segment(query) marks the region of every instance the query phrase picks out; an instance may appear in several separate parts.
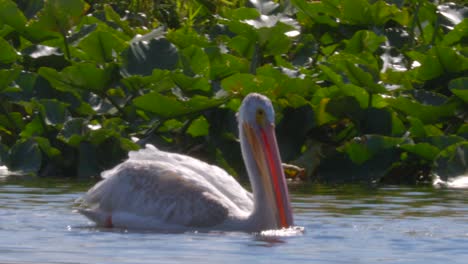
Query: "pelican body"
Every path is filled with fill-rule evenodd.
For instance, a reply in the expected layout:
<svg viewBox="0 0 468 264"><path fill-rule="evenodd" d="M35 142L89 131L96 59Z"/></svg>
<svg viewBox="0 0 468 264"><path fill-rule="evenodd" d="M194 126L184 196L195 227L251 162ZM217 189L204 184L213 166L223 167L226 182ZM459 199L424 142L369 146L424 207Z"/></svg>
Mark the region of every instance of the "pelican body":
<svg viewBox="0 0 468 264"><path fill-rule="evenodd" d="M239 134L242 154L252 187L252 193L247 191L230 175L220 168L185 155L161 151L151 145L147 145L144 149L129 153L129 159L102 174L102 180L89 190L80 200L81 204L78 211L93 221L99 226L128 228L151 229L166 231L195 230L233 230L255 232L293 226L293 217L285 178L277 145L274 129L274 110L269 99L260 94L250 94L243 100L238 114Z"/></svg>

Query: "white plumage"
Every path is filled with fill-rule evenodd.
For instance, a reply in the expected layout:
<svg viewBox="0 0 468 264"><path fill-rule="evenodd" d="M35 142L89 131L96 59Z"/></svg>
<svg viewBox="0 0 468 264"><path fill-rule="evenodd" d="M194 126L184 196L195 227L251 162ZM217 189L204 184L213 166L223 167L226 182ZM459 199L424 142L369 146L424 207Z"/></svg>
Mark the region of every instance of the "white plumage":
<svg viewBox="0 0 468 264"><path fill-rule="evenodd" d="M104 180L95 185L81 200L89 208L80 211L101 226L116 226L121 227L159 229L165 230L174 228L178 229L183 226L190 227L206 227L218 225L224 222L227 229L230 222L234 223L246 218L253 208L252 194L246 191L235 179L220 168L195 159L188 156L160 151L152 145L146 145L146 148L136 152L130 152L128 160L109 170L102 173Z"/></svg>
<svg viewBox="0 0 468 264"><path fill-rule="evenodd" d="M284 227L292 225L292 216L283 174L280 170L280 160L273 131L274 112L270 102L266 97L253 93L245 99L240 110L239 124L242 151L253 187L254 195L247 191L231 176L220 168L185 155L165 152L147 144L145 149L129 153L129 159L112 169L102 173L103 180L90 189L85 196L81 198L79 211L100 226L113 227L154 229L165 231L175 231L191 229L203 230L203 229L256 231Z"/></svg>

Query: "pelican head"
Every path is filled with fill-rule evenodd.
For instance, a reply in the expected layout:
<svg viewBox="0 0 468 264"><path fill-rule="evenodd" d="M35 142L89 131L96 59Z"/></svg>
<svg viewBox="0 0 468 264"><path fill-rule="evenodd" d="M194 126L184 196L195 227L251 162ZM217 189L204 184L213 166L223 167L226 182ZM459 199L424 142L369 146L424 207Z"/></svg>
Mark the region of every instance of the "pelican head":
<svg viewBox="0 0 468 264"><path fill-rule="evenodd" d="M255 206L251 219L256 229L277 229L292 226L293 222L292 212L285 178L278 149L275 133L275 114L271 101L266 97L262 95L253 93L246 96L242 103L239 112L239 132L241 144L241 149L252 186Z"/></svg>

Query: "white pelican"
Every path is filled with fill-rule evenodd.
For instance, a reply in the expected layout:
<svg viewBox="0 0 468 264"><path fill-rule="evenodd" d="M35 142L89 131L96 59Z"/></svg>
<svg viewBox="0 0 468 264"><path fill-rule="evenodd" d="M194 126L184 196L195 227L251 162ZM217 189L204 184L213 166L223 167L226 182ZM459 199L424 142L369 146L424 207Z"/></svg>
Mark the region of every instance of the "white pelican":
<svg viewBox="0 0 468 264"><path fill-rule="evenodd" d="M243 157L252 186L253 194L245 190L235 179L222 169L185 155L163 152L151 145L139 151L129 153L129 159L112 169L102 173L103 180L90 189L81 200L81 208L77 210L100 226L112 227L154 229L165 231L188 230L238 230L252 232L284 228L293 226L293 217L285 178L274 132L274 112L270 99L258 94L250 94L243 101L238 115L240 142Z"/></svg>

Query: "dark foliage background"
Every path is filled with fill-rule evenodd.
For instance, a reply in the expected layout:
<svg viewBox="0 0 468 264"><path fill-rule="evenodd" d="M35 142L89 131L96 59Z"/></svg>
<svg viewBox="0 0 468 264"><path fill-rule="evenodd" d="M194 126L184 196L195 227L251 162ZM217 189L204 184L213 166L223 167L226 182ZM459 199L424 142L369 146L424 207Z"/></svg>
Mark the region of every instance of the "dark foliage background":
<svg viewBox="0 0 468 264"><path fill-rule="evenodd" d="M436 2L418 0L370 1L365 0L217 1L192 0L116 1L49 0L17 1L0 0L0 163L13 171L44 176L98 177L99 173L125 159L128 152L151 142L162 149L190 154L219 165L235 175L244 175L236 133L235 114L244 95L258 91L271 98L277 112L277 131L283 160L305 168L307 180L326 182L374 182L407 183L428 182L435 174L444 179L466 173L468 152L467 136L468 68L468 7L462 2Z"/></svg>

